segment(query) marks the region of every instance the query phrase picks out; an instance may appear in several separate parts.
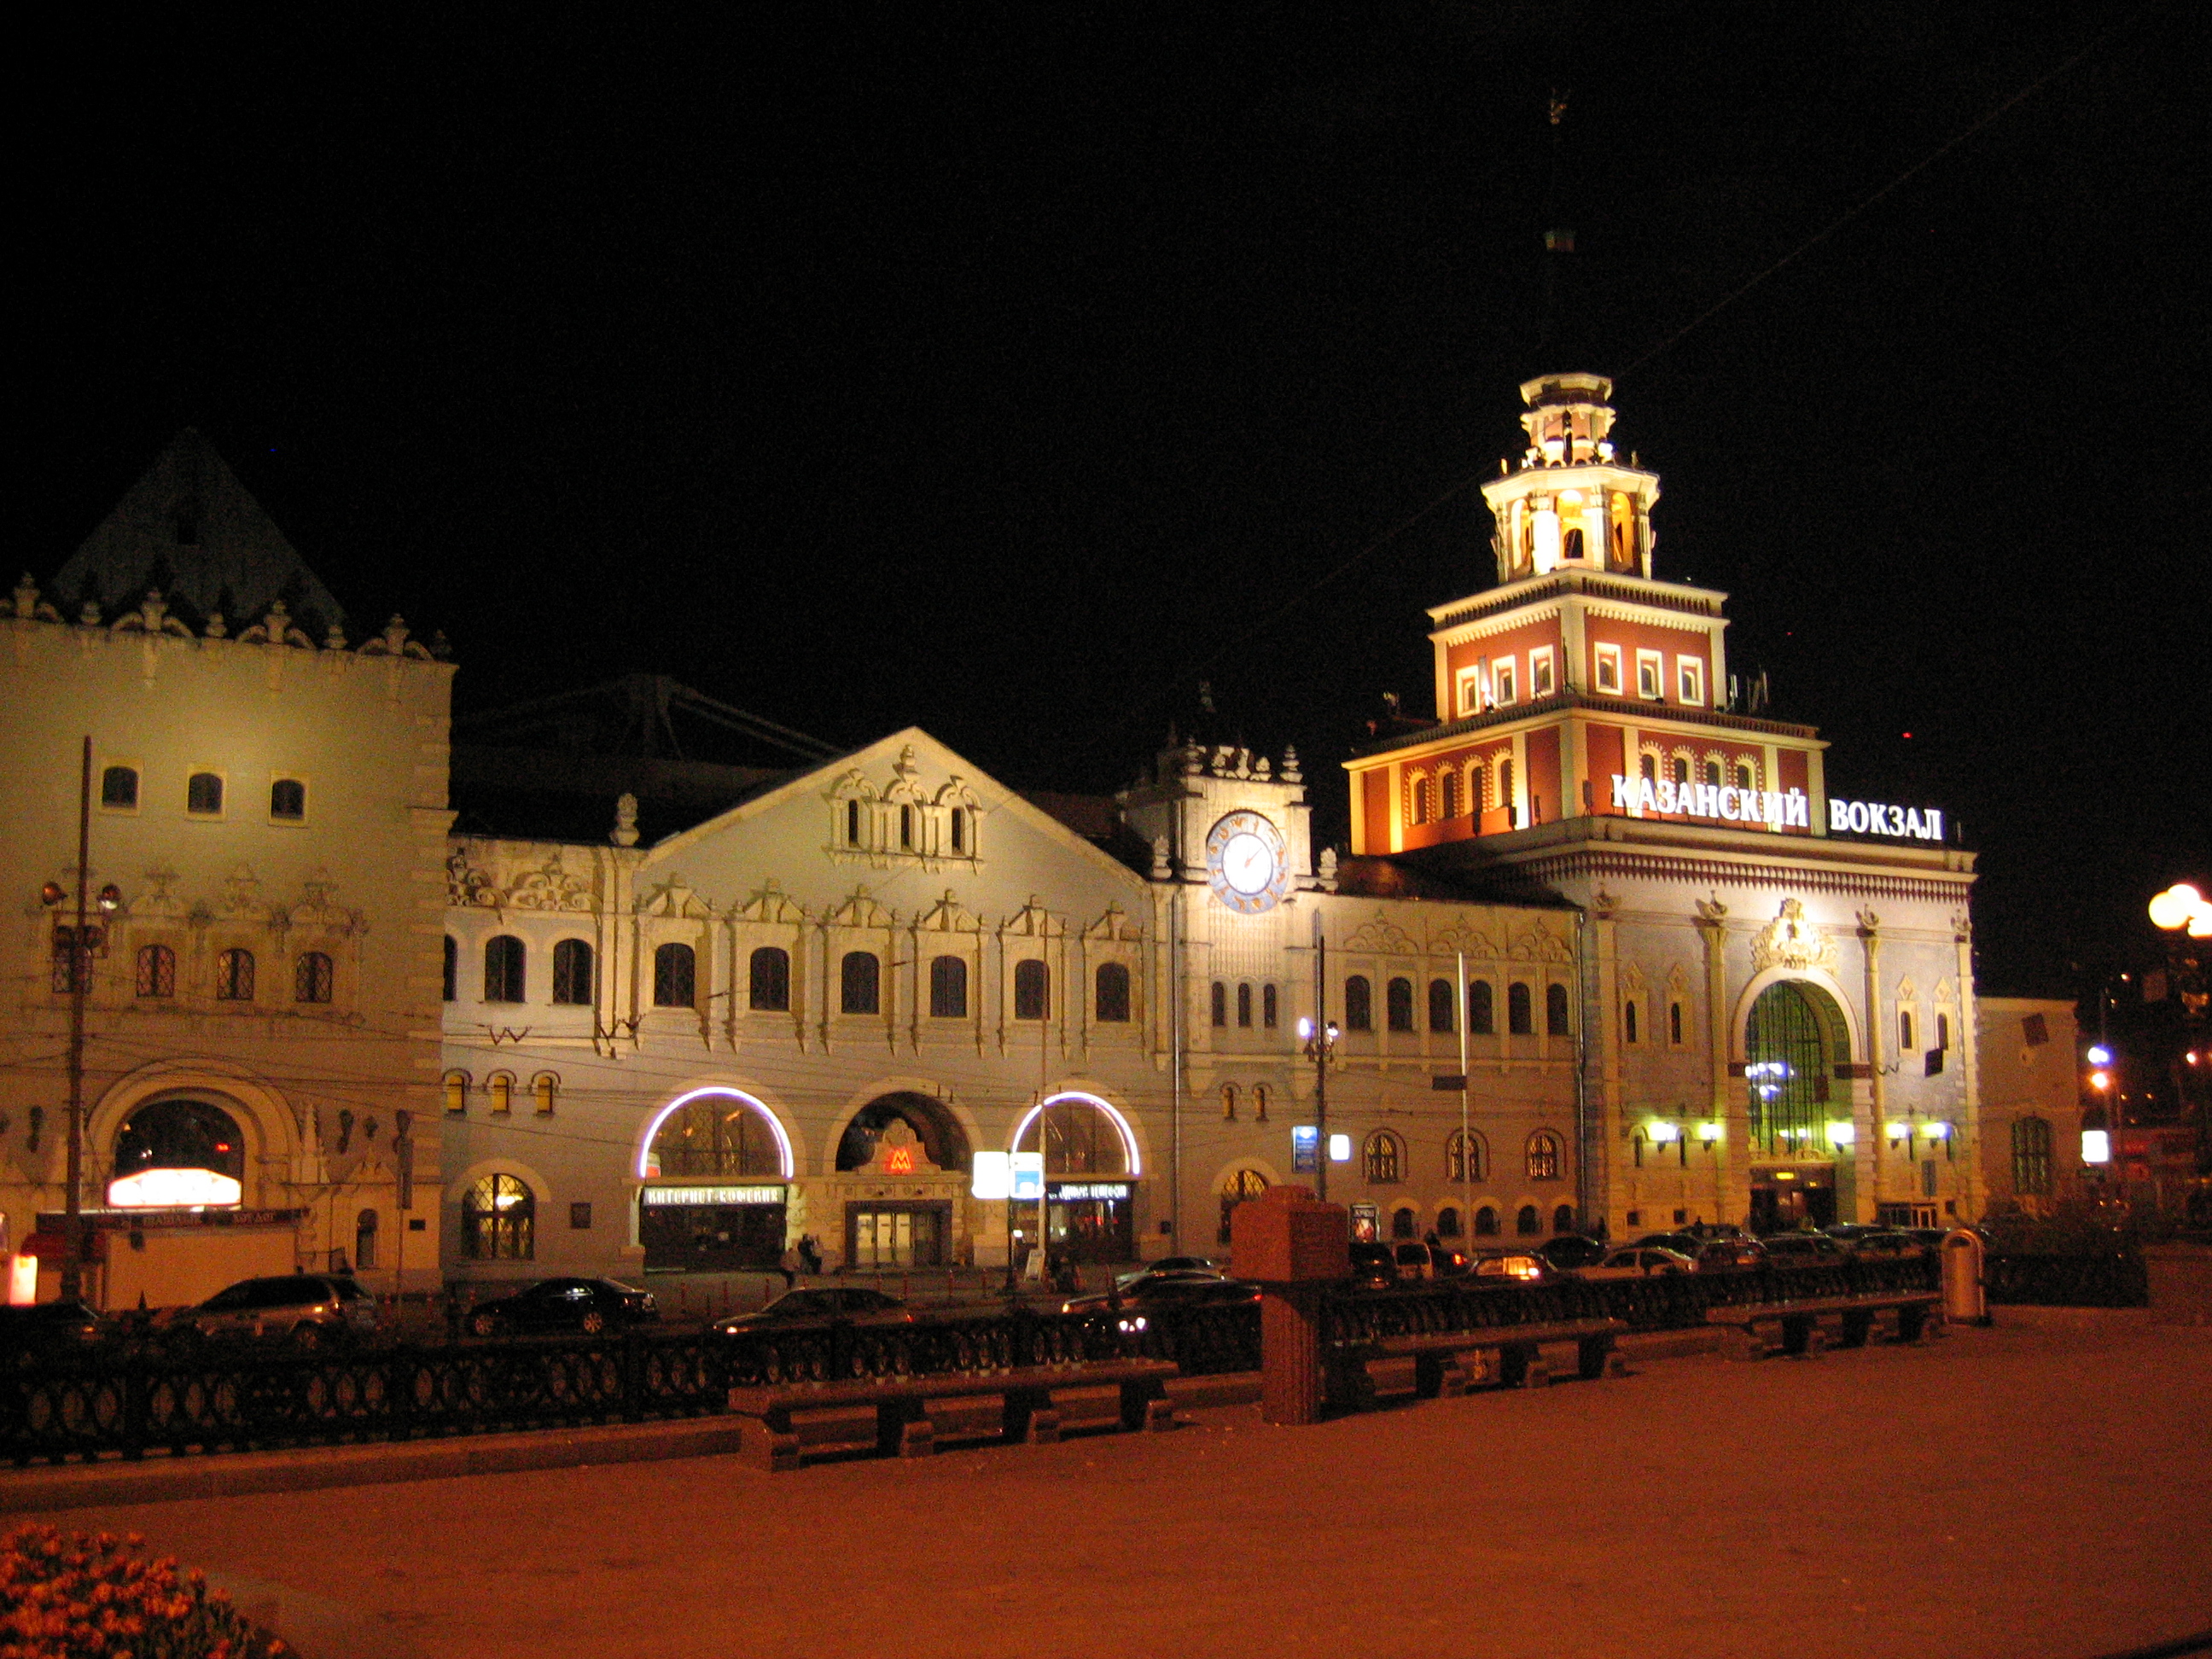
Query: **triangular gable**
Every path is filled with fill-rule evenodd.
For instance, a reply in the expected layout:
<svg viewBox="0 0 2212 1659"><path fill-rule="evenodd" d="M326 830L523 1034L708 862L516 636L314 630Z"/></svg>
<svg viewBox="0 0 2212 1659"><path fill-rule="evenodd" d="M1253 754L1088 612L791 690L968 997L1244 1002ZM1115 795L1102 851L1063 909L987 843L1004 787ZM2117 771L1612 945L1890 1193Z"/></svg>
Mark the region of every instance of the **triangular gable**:
<svg viewBox="0 0 2212 1659"><path fill-rule="evenodd" d="M758 818L802 797L827 800L841 781L852 772L890 771L902 749L910 746L928 756L931 765L945 774L957 775L969 791L1001 825L1007 818L1087 861L1094 867L1128 881L1137 879L1127 867L1006 786L998 782L919 727L908 727L791 776L713 818L656 842L646 857L644 868L665 862L723 830Z"/></svg>

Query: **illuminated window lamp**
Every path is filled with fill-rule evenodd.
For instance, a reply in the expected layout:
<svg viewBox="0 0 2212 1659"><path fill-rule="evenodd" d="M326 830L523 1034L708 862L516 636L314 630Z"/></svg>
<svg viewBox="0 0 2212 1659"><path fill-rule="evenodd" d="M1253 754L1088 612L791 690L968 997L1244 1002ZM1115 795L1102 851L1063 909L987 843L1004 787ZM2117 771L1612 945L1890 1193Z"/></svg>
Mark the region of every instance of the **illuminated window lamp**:
<svg viewBox="0 0 2212 1659"><path fill-rule="evenodd" d="M106 1189L109 1206L120 1209L155 1209L236 1207L242 1200L242 1184L235 1178L202 1168L150 1168L113 1180Z"/></svg>
<svg viewBox="0 0 2212 1659"><path fill-rule="evenodd" d="M2112 1160L2108 1131L2103 1129L2086 1129L2081 1132L2081 1160L2086 1164L2107 1164Z"/></svg>

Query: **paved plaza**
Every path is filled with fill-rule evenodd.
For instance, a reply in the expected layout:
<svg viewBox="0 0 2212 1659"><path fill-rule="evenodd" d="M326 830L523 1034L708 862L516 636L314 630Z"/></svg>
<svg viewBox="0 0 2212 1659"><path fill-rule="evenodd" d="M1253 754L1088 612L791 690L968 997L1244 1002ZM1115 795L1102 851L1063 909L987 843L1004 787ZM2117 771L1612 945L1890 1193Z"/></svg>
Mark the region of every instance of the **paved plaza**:
<svg viewBox="0 0 2212 1659"><path fill-rule="evenodd" d="M59 1524L127 1528L220 1576L318 1659L601 1659L872 1655L1023 1659L1176 1655L1482 1656L1484 1659L2087 1659L2212 1625L2212 1333L2156 1329L2125 1317L2028 1324L2024 1318L1932 1343L1733 1365L1710 1356L1647 1361L1626 1379L1428 1402L1303 1430L1266 1427L1252 1407L1202 1411L1177 1432L945 1452L932 1460L836 1462L770 1476L725 1456L68 1512Z"/></svg>

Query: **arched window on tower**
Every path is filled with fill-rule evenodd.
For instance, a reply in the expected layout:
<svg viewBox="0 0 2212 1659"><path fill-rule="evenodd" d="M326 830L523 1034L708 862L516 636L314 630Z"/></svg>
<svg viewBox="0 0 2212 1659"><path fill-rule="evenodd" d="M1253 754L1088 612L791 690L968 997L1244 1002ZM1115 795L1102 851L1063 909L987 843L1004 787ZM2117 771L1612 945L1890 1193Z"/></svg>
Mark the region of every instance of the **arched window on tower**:
<svg viewBox="0 0 2212 1659"><path fill-rule="evenodd" d="M968 965L964 957L951 955L939 955L932 959L930 968L930 1016L933 1018L966 1018L968 1012Z"/></svg>
<svg viewBox="0 0 2212 1659"><path fill-rule="evenodd" d="M1458 781L1455 773L1448 769L1441 773L1439 778L1439 813L1442 820L1449 821L1462 816L1458 795Z"/></svg>
<svg viewBox="0 0 2212 1659"><path fill-rule="evenodd" d="M751 1009L766 1012L788 1012L790 1006L790 958L787 951L779 946L763 946L754 949L749 958L749 1000Z"/></svg>
<svg viewBox="0 0 2212 1659"><path fill-rule="evenodd" d="M1209 994L1210 1024L1214 1027L1220 1028L1227 1025L1227 991L1224 982L1217 981L1211 983Z"/></svg>
<svg viewBox="0 0 2212 1659"><path fill-rule="evenodd" d="M1345 1029L1352 1031L1368 1031L1373 1029L1370 981L1364 975L1350 975L1344 983Z"/></svg>
<svg viewBox="0 0 2212 1659"><path fill-rule="evenodd" d="M568 939L556 942L553 957L553 1003L564 1006L590 1006L593 1000L593 953L591 945L584 939Z"/></svg>
<svg viewBox="0 0 2212 1659"><path fill-rule="evenodd" d="M845 953L841 960L841 1012L846 1014L874 1015L879 1011L880 963L873 952L853 951Z"/></svg>
<svg viewBox="0 0 2212 1659"><path fill-rule="evenodd" d="M1584 555L1585 538L1583 530L1578 527L1569 530L1566 533L1562 550L1562 558L1569 560L1581 560Z"/></svg>
<svg viewBox="0 0 2212 1659"><path fill-rule="evenodd" d="M1094 1018L1098 1023L1127 1023L1131 1018L1131 979L1128 968L1117 961L1100 963L1095 974Z"/></svg>
<svg viewBox="0 0 2212 1659"><path fill-rule="evenodd" d="M1018 1020L1044 1021L1049 1015L1048 973L1045 962L1035 959L1025 959L1017 963L1014 975L1014 1018Z"/></svg>
<svg viewBox="0 0 2212 1659"><path fill-rule="evenodd" d="M1526 982L1514 981L1508 986L1508 1028L1510 1035L1519 1036L1533 1035L1533 1005L1530 988Z"/></svg>
<svg viewBox="0 0 2212 1659"><path fill-rule="evenodd" d="M653 961L653 1006L663 1007L694 1007L696 1002L696 955L691 946L680 943L666 943L656 947Z"/></svg>
<svg viewBox="0 0 2212 1659"><path fill-rule="evenodd" d="M1240 982L1236 989L1237 1024L1240 1029L1250 1029L1254 1022L1254 1007L1253 988L1249 982Z"/></svg>
<svg viewBox="0 0 2212 1659"><path fill-rule="evenodd" d="M1278 988L1271 982L1264 985L1261 990L1262 1015L1261 1023L1264 1029L1275 1030L1279 1024L1279 999Z"/></svg>
<svg viewBox="0 0 2212 1659"><path fill-rule="evenodd" d="M1490 1036L1495 1033L1494 988L1487 980L1470 981L1468 989L1468 1031L1472 1036Z"/></svg>
<svg viewBox="0 0 2212 1659"><path fill-rule="evenodd" d="M1413 988L1410 980L1395 976L1388 983L1386 989L1386 1008L1389 1029L1393 1031L1411 1032L1413 1029Z"/></svg>
<svg viewBox="0 0 2212 1659"><path fill-rule="evenodd" d="M1565 985L1554 982L1547 988L1546 999L1547 1034L1553 1036L1565 1036L1571 1035L1570 1011L1568 993Z"/></svg>
<svg viewBox="0 0 2212 1659"><path fill-rule="evenodd" d="M1456 995L1453 983L1444 978L1431 979L1428 990L1428 1014L1430 1029L1434 1032L1448 1033L1455 1030L1454 1017Z"/></svg>

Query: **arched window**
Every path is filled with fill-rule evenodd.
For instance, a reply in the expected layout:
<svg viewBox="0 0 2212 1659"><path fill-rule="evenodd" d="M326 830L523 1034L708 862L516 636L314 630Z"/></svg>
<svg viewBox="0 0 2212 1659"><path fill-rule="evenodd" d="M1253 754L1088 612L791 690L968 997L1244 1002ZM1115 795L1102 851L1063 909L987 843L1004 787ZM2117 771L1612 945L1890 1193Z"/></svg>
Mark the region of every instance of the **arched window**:
<svg viewBox="0 0 2212 1659"><path fill-rule="evenodd" d="M1562 558L1567 560L1581 560L1584 554L1584 531L1577 526L1567 531L1562 550Z"/></svg>
<svg viewBox="0 0 2212 1659"><path fill-rule="evenodd" d="M1717 788L1723 784L1723 765L1718 760L1709 760L1705 766L1703 781L1706 785Z"/></svg>
<svg viewBox="0 0 2212 1659"><path fill-rule="evenodd" d="M452 1071L446 1073L443 1079L444 1109L452 1114L459 1114L465 1111L471 1080L467 1073L460 1071Z"/></svg>
<svg viewBox="0 0 2212 1659"><path fill-rule="evenodd" d="M900 843L902 850L911 850L914 846L914 807L909 804L902 804L900 807Z"/></svg>
<svg viewBox="0 0 2212 1659"><path fill-rule="evenodd" d="M872 1015L879 1012L880 964L878 957L870 951L845 952L841 961L841 1010L844 1014Z"/></svg>
<svg viewBox="0 0 2212 1659"><path fill-rule="evenodd" d="M252 952L243 949L228 949L221 952L217 957L216 994L217 1000L230 1001L251 1001L256 999L256 965Z"/></svg>
<svg viewBox="0 0 2212 1659"><path fill-rule="evenodd" d="M512 1175L489 1175L473 1182L464 1195L461 1206L463 1255L470 1260L534 1261L535 1197L528 1185Z"/></svg>
<svg viewBox="0 0 2212 1659"><path fill-rule="evenodd" d="M1812 999L1823 994L1798 981L1780 981L1768 986L1753 1003L1745 1027L1746 1062L1744 1069L1751 1133L1756 1146L1792 1154L1820 1151L1829 1112L1829 1047L1820 1012Z"/></svg>
<svg viewBox="0 0 2212 1659"><path fill-rule="evenodd" d="M2051 1133L2049 1122L2039 1117L2027 1116L2016 1120L2012 1126L2012 1139L2014 1192L2027 1196L2048 1196L2051 1190Z"/></svg>
<svg viewBox="0 0 2212 1659"><path fill-rule="evenodd" d="M1018 1020L1043 1021L1049 1017L1049 977L1047 964L1039 959L1024 959L1016 963L1014 976L1014 1018Z"/></svg>
<svg viewBox="0 0 2212 1659"><path fill-rule="evenodd" d="M502 1115L509 1115L512 1109L514 1079L511 1074L504 1072L495 1072L488 1078L486 1085L491 1114Z"/></svg>
<svg viewBox="0 0 2212 1659"><path fill-rule="evenodd" d="M1657 757L1650 753L1645 753L1640 758L1640 775L1644 780L1654 782L1657 781Z"/></svg>
<svg viewBox="0 0 2212 1659"><path fill-rule="evenodd" d="M1367 1137L1364 1149L1364 1169L1367 1181L1372 1184L1390 1184L1401 1181L1403 1164L1401 1145L1396 1136L1389 1131L1376 1131Z"/></svg>
<svg viewBox="0 0 2212 1659"><path fill-rule="evenodd" d="M680 943L667 943L656 947L653 961L653 1004L658 1007L696 1007L696 955L691 946Z"/></svg>
<svg viewBox="0 0 2212 1659"><path fill-rule="evenodd" d="M1416 775L1412 781L1410 787L1410 823L1415 825L1425 823L1430 820L1431 787L1429 779L1425 775Z"/></svg>
<svg viewBox="0 0 2212 1659"><path fill-rule="evenodd" d="M1372 1030L1371 990L1369 980L1364 975L1352 975L1346 978L1344 989L1345 1029L1353 1031L1367 1031Z"/></svg>
<svg viewBox="0 0 2212 1659"><path fill-rule="evenodd" d="M333 962L329 955L319 951L305 951L296 957L295 966L295 1000L300 1004L329 1004L332 1000L334 980Z"/></svg>
<svg viewBox="0 0 2212 1659"><path fill-rule="evenodd" d="M1625 1043L1635 1045L1640 1042L1638 1006L1632 999L1623 1003L1623 1034Z"/></svg>
<svg viewBox="0 0 2212 1659"><path fill-rule="evenodd" d="M230 1113L211 1102L187 1097L172 1097L135 1108L118 1129L114 1151L114 1176L119 1179L149 1169L204 1169L242 1182L246 1168L246 1151L239 1124Z"/></svg>
<svg viewBox="0 0 2212 1659"><path fill-rule="evenodd" d="M1266 983L1261 988L1261 1023L1264 1029L1273 1030L1277 1028L1279 1022L1279 1004L1278 988L1273 983Z"/></svg>
<svg viewBox="0 0 2212 1659"><path fill-rule="evenodd" d="M202 816L220 816L223 806L224 781L220 775L207 771L190 775L187 786L187 811L189 814Z"/></svg>
<svg viewBox="0 0 2212 1659"><path fill-rule="evenodd" d="M1510 1034L1518 1036L1533 1035L1533 1006L1530 987L1525 982L1515 981L1508 986L1508 1025Z"/></svg>
<svg viewBox="0 0 2212 1659"><path fill-rule="evenodd" d="M526 975L526 951L520 938L501 934L487 940L484 949L484 1001L495 1003L521 1003L525 999Z"/></svg>
<svg viewBox="0 0 2212 1659"><path fill-rule="evenodd" d="M966 852L967 811L964 808L957 806L951 809L949 815L950 848L956 855Z"/></svg>
<svg viewBox="0 0 2212 1659"><path fill-rule="evenodd" d="M1486 1036L1495 1034L1494 988L1488 981L1476 980L1468 984L1468 1030L1471 1035Z"/></svg>
<svg viewBox="0 0 2212 1659"><path fill-rule="evenodd" d="M930 966L930 1016L934 1018L964 1018L968 1015L968 964L963 957L942 954L932 959Z"/></svg>
<svg viewBox="0 0 2212 1659"><path fill-rule="evenodd" d="M1553 1216L1552 1227L1554 1234L1568 1234L1576 1231L1576 1213L1573 1205L1562 1204L1555 1207Z"/></svg>
<svg viewBox="0 0 2212 1659"><path fill-rule="evenodd" d="M175 957L172 947L156 944L142 947L137 954L136 994L146 998L173 998L175 993Z"/></svg>
<svg viewBox="0 0 2212 1659"><path fill-rule="evenodd" d="M558 1006L590 1006L594 1000L593 949L589 943L578 938L558 940L554 948L552 1001Z"/></svg>
<svg viewBox="0 0 2212 1659"><path fill-rule="evenodd" d="M1498 795L1498 805L1511 814L1515 814L1514 784L1514 766L1511 759L1501 759L1496 766ZM1510 821L1517 824L1517 813Z"/></svg>
<svg viewBox="0 0 2212 1659"><path fill-rule="evenodd" d="M1253 1026L1254 1014L1253 988L1249 982L1239 982L1236 994L1237 1012L1237 1024L1240 1029L1249 1029Z"/></svg>
<svg viewBox="0 0 2212 1659"><path fill-rule="evenodd" d="M1131 1017L1131 981L1128 968L1121 963L1109 962L1098 965L1094 976L1094 1018L1097 1023L1127 1023Z"/></svg>
<svg viewBox="0 0 2212 1659"><path fill-rule="evenodd" d="M270 815L272 819L286 822L299 822L305 818L305 785L296 779L280 778L272 781L270 788Z"/></svg>
<svg viewBox="0 0 2212 1659"><path fill-rule="evenodd" d="M1448 821L1456 818L1461 815L1458 794L1458 780L1455 772L1448 768L1439 775L1439 811L1441 819Z"/></svg>
<svg viewBox="0 0 2212 1659"><path fill-rule="evenodd" d="M1568 991L1565 985L1554 982L1547 986L1546 994L1547 1034L1553 1036L1565 1036L1571 1034Z"/></svg>
<svg viewBox="0 0 2212 1659"><path fill-rule="evenodd" d="M1410 1207L1402 1206L1393 1209L1391 1219L1391 1235L1394 1239L1410 1240L1417 1236L1417 1218L1415 1212Z"/></svg>
<svg viewBox="0 0 2212 1659"><path fill-rule="evenodd" d="M374 1208L364 1208L358 1212L355 1237L354 1264L356 1270L374 1270L377 1266L378 1216Z"/></svg>
<svg viewBox="0 0 2212 1659"><path fill-rule="evenodd" d="M1440 1208L1437 1217L1436 1231L1439 1238L1449 1240L1458 1239L1462 1235L1461 1213L1457 1206L1448 1205Z"/></svg>
<svg viewBox="0 0 2212 1659"><path fill-rule="evenodd" d="M1538 1180L1553 1180L1559 1178L1560 1146L1558 1138L1549 1131L1538 1131L1528 1138L1526 1151L1526 1172L1528 1178Z"/></svg>
<svg viewBox="0 0 2212 1659"><path fill-rule="evenodd" d="M1221 1085L1222 1116L1224 1121L1235 1121L1237 1117L1237 1086L1232 1083L1225 1083Z"/></svg>
<svg viewBox="0 0 2212 1659"><path fill-rule="evenodd" d="M1220 1211L1218 1242L1224 1246L1231 1243L1231 1216L1237 1206L1263 1195L1268 1186L1266 1177L1255 1170L1244 1169L1231 1171L1219 1191Z"/></svg>
<svg viewBox="0 0 2212 1659"><path fill-rule="evenodd" d="M1486 770L1481 762L1474 762L1468 766L1467 776L1467 810L1471 813L1480 813L1486 806Z"/></svg>
<svg viewBox="0 0 2212 1659"><path fill-rule="evenodd" d="M549 1117L555 1115L558 1083L557 1076L549 1072L541 1072L532 1079L532 1091L537 1115Z"/></svg>
<svg viewBox="0 0 2212 1659"><path fill-rule="evenodd" d="M1431 980L1428 992L1428 1014L1430 1028L1432 1031L1449 1033L1455 1030L1454 1016L1456 997L1452 981L1440 978Z"/></svg>
<svg viewBox="0 0 2212 1659"><path fill-rule="evenodd" d="M1735 769L1735 785L1739 789L1747 791L1755 787L1755 779L1753 767L1747 763L1739 763Z"/></svg>
<svg viewBox="0 0 2212 1659"><path fill-rule="evenodd" d="M1486 1205L1479 1207L1475 1212L1474 1231L1476 1237L1497 1237L1499 1231L1498 1212L1493 1206Z"/></svg>
<svg viewBox="0 0 2212 1659"><path fill-rule="evenodd" d="M1541 1231L1539 1211L1534 1205L1524 1205L1516 1212L1516 1234L1523 1237L1534 1236Z"/></svg>
<svg viewBox="0 0 2212 1659"><path fill-rule="evenodd" d="M1253 1085L1252 1094L1254 1105L1253 1121L1264 1124L1269 1121L1269 1107L1271 1094L1269 1085L1262 1083Z"/></svg>
<svg viewBox="0 0 2212 1659"><path fill-rule="evenodd" d="M790 1007L790 957L787 950L773 945L756 948L749 957L749 1003L751 1009L767 1012L787 1012Z"/></svg>
<svg viewBox="0 0 2212 1659"><path fill-rule="evenodd" d="M848 846L857 848L862 845L861 830L862 811L860 800L850 798L847 803L845 819L846 828L846 842Z"/></svg>
<svg viewBox="0 0 2212 1659"><path fill-rule="evenodd" d="M1226 1027L1227 1020L1227 991L1224 982L1216 981L1211 984L1209 994L1210 1024L1216 1028Z"/></svg>
<svg viewBox="0 0 2212 1659"><path fill-rule="evenodd" d="M771 1125L760 1112L734 1095L702 1095L667 1115L656 1130L645 1161L647 1172L665 1178L713 1176L761 1176L780 1179L782 1170L781 1153ZM852 1167L869 1161L864 1155Z"/></svg>
<svg viewBox="0 0 2212 1659"><path fill-rule="evenodd" d="M1684 1042L1684 1011L1682 1002L1677 1000L1669 1002L1668 1014L1669 1042L1673 1046L1680 1047Z"/></svg>
<svg viewBox="0 0 2212 1659"><path fill-rule="evenodd" d="M1464 1138L1462 1131L1453 1131L1447 1141L1446 1178L1455 1183L1484 1181L1487 1174L1487 1162L1484 1140L1478 1133ZM1473 1167L1463 1167L1463 1154L1471 1155Z"/></svg>
<svg viewBox="0 0 2212 1659"><path fill-rule="evenodd" d="M122 810L134 809L138 805L139 775L135 769L126 766L112 766L105 769L101 775L100 805L105 808Z"/></svg>
<svg viewBox="0 0 2212 1659"><path fill-rule="evenodd" d="M443 939L442 1000L447 1002L455 1001L458 993L458 943L452 935L447 935Z"/></svg>
<svg viewBox="0 0 2212 1659"><path fill-rule="evenodd" d="M1395 976L1388 983L1386 993L1388 1026L1391 1031L1411 1032L1413 1029L1413 990L1410 980Z"/></svg>

